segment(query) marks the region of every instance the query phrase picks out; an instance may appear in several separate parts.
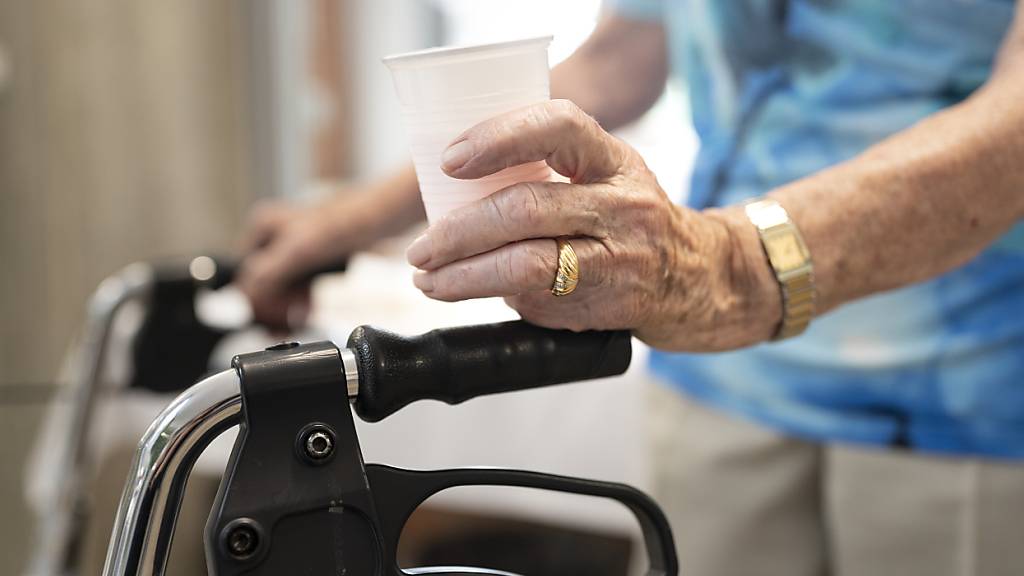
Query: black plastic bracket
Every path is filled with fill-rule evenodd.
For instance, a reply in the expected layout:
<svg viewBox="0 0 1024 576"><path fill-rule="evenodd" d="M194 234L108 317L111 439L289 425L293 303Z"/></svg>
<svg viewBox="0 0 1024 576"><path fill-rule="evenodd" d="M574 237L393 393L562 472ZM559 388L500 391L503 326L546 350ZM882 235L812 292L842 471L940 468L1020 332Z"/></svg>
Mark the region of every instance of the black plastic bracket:
<svg viewBox="0 0 1024 576"><path fill-rule="evenodd" d="M161 262L153 264L153 284L145 308L144 317L132 344L133 371L129 386L160 392L179 391L189 386L207 372L212 351L228 332L204 324L196 317L195 304L197 296L203 288L217 289L230 282L234 268L221 258L215 261L215 276L204 281L197 280L190 272L187 260Z"/></svg>
<svg viewBox="0 0 1024 576"><path fill-rule="evenodd" d="M346 574L364 576L405 576L396 559L401 532L410 515L427 497L449 488L469 485L514 486L581 494L616 500L633 512L642 528L648 555L648 576L675 576L678 568L671 531L663 513L649 497L626 485L511 470L475 469L417 472L378 465L364 466L345 384L345 369L338 349L330 341L306 345L284 343L259 353L237 356L232 363L241 380L242 423L206 529L205 540L208 571L215 575ZM415 391L417 374L413 372L380 384ZM436 575L482 574L487 572L442 569L429 572Z"/></svg>
<svg viewBox="0 0 1024 576"><path fill-rule="evenodd" d="M129 386L160 392L175 392L185 389L209 371L210 358L216 346L230 331L205 325L197 316L195 309L197 298L202 290L217 290L234 281L240 263L232 258L212 257L214 274L208 278L195 278L190 269L191 259L171 259L151 264L153 275L153 284L145 307L143 319L132 345L133 369ZM346 261L336 261L310 271L293 282L294 287L306 284L320 274L343 272L346 267Z"/></svg>
<svg viewBox="0 0 1024 576"><path fill-rule="evenodd" d="M270 575L291 574L379 574L382 560L374 508L346 392L343 364L336 346L329 342L306 345L276 346L267 351L235 357L233 364L241 379L243 421L206 528L205 543L209 573L224 576L238 574Z"/></svg>

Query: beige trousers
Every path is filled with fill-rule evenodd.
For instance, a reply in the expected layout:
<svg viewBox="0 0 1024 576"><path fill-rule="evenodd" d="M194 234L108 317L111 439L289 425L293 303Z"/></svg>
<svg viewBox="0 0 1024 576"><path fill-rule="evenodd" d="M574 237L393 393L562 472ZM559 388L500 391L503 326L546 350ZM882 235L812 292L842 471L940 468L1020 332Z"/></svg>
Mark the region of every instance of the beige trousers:
<svg viewBox="0 0 1024 576"><path fill-rule="evenodd" d="M1024 466L966 458L940 458L890 450L816 444L790 438L703 408L664 386L649 386L650 429L656 495L672 522L680 559L680 574L691 576L1024 576Z"/></svg>

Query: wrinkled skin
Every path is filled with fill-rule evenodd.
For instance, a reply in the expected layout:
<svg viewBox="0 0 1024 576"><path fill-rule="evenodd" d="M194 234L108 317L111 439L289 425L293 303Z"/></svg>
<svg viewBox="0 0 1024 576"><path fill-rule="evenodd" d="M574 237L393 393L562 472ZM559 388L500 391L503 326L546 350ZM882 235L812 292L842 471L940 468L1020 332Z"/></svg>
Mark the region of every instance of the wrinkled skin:
<svg viewBox="0 0 1024 576"><path fill-rule="evenodd" d="M570 101L556 100L514 111L475 126L456 139L443 156L443 170L454 178L478 178L521 163L543 160L571 182L542 182L517 184L452 213L433 225L409 247L408 260L418 268L414 283L429 297L447 301L500 296L526 320L545 327L574 329L630 329L649 345L666 350L708 351L736 348L769 338L780 317L778 288L768 269L753 227L732 210L698 212L673 204L637 152L609 134ZM568 236L580 262L580 283L573 294L556 298L550 292L557 265L556 237Z"/></svg>

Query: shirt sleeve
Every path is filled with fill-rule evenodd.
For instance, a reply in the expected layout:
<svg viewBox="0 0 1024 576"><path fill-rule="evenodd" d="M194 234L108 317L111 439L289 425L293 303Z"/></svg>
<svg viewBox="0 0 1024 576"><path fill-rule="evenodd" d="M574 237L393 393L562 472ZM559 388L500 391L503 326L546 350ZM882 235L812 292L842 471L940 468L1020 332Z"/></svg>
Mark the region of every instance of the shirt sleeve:
<svg viewBox="0 0 1024 576"><path fill-rule="evenodd" d="M632 19L643 20L661 20L665 8L665 4L664 0L605 0L604 6L609 11L621 16Z"/></svg>

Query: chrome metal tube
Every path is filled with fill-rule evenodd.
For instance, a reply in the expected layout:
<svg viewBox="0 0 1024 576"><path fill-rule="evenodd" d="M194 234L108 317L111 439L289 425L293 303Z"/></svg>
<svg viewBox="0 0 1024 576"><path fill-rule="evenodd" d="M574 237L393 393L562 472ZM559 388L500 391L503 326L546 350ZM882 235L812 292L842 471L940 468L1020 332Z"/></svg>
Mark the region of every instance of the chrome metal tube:
<svg viewBox="0 0 1024 576"><path fill-rule="evenodd" d="M89 430L101 382L111 330L116 314L125 304L149 296L153 283L153 270L148 264L138 263L126 267L100 284L89 301L84 328L74 356L70 382L59 392L57 410L67 409L68 426L56 445L48 444L45 449L56 453L54 475L56 479L56 492L45 500L46 507L40 512L26 574L32 576L48 576L78 572L66 564L70 558L72 544L80 528L79 521L84 513L81 491L87 480Z"/></svg>
<svg viewBox="0 0 1024 576"><path fill-rule="evenodd" d="M346 390L348 396L352 402L357 398L359 391L359 372L356 352L351 348L339 347L340 358L341 357L345 372Z"/></svg>
<svg viewBox="0 0 1024 576"><path fill-rule="evenodd" d="M196 459L215 437L239 422L241 406L239 377L234 370L226 370L202 380L178 396L155 420L143 437L136 452L116 516L103 574L107 576L161 575L164 571L178 513L187 480Z"/></svg>

